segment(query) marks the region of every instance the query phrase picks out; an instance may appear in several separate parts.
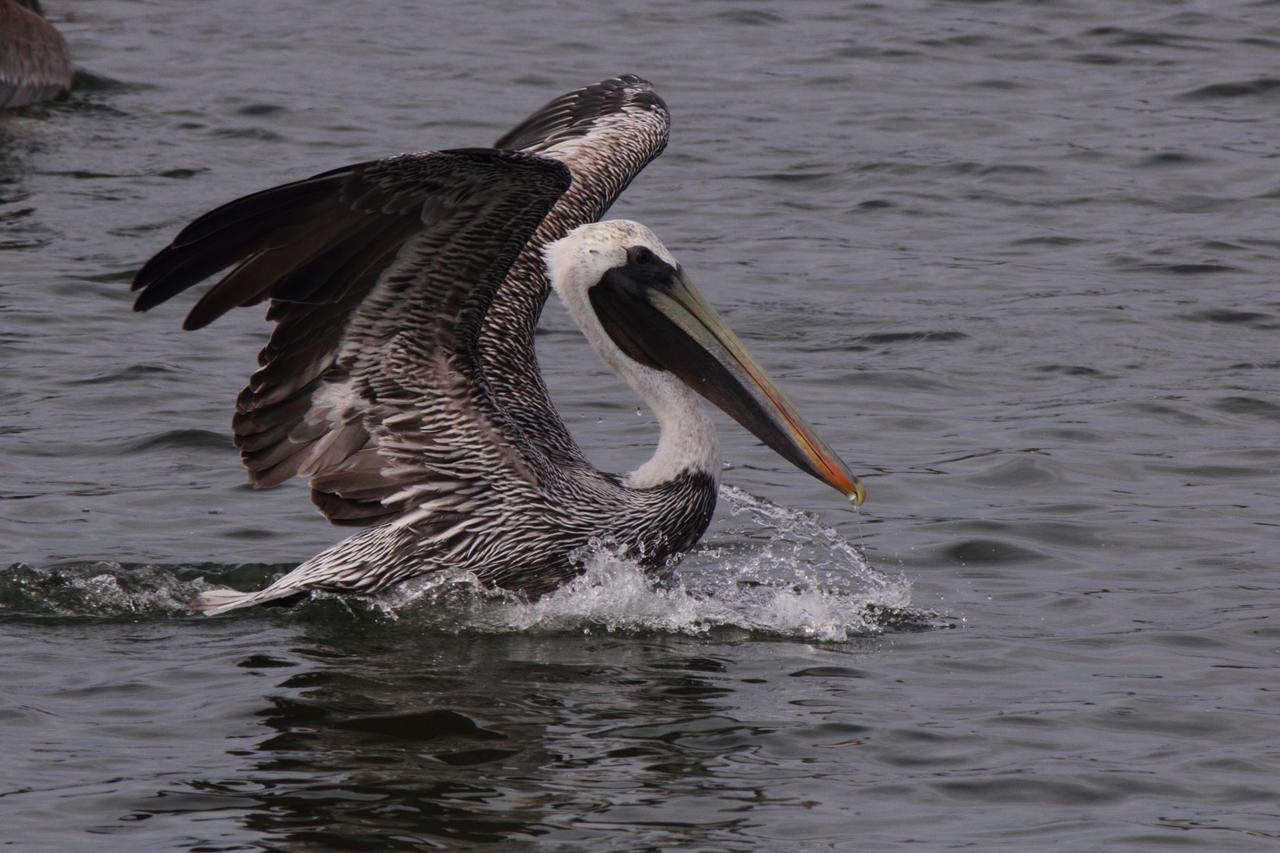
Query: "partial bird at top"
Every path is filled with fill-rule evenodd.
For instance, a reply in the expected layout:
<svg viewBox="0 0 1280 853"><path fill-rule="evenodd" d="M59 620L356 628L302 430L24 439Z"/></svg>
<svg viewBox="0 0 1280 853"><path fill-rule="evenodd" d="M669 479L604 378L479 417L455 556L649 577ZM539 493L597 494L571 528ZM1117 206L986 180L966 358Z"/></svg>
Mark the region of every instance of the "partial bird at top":
<svg viewBox="0 0 1280 853"><path fill-rule="evenodd" d="M693 286L683 268L648 228L628 221L596 222L639 171L665 148L670 127L667 107L648 82L628 75L578 89L548 103L488 148L406 154L349 166L232 201L198 218L141 269L134 282L137 310L148 310L229 266L235 267L197 302L183 326L198 330L231 309L270 300L266 316L277 323L256 372L238 398L232 430L253 484L264 487L308 475L313 501L331 521L365 528L307 561L260 592L214 589L199 596L194 609L212 614L252 604L292 599L311 591L371 593L412 577L444 570L469 571L483 583L537 597L573 578L589 542L604 543L653 568L666 565L701 538L714 510L720 466L717 435L702 397L717 405L786 459L860 503L864 487L799 414ZM626 476L600 472L587 461L551 404L534 352L534 329L550 289L555 290L595 351L655 411L661 434L653 457Z"/></svg>
<svg viewBox="0 0 1280 853"><path fill-rule="evenodd" d="M38 0L0 0L0 108L19 107L52 97L71 87L73 73L69 48L64 38L43 16Z"/></svg>

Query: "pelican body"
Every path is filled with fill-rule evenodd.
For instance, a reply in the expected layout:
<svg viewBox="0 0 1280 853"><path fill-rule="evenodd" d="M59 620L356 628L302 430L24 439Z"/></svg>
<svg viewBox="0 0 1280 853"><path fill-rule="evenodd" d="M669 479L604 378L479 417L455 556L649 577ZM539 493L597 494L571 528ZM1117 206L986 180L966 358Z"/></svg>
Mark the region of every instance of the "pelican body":
<svg viewBox="0 0 1280 853"><path fill-rule="evenodd" d="M69 48L64 38L43 16L37 0L0 0L0 108L24 106L54 96L71 87L73 73Z"/></svg>
<svg viewBox="0 0 1280 853"><path fill-rule="evenodd" d="M137 310L146 310L229 266L233 269L198 301L183 325L198 329L235 307L269 300L268 317L277 323L256 372L238 399L233 432L253 484L270 487L296 475L309 476L313 501L331 521L363 528L257 592L216 589L203 593L192 606L207 615L318 591L368 594L415 576L447 570L471 573L482 583L537 597L576 576L587 548L601 544L654 568L668 565L702 536L714 511L720 466L716 433L705 399L723 409L786 459L861 503L863 486L804 420L697 291L670 251L642 224L619 220L596 222L626 185L667 144L668 109L647 81L626 75L568 93L544 106L489 148L407 154L339 169L233 201L195 220L137 274ZM661 428L651 459L625 476L601 472L587 461L551 404L534 353L533 332L545 300L553 288L597 354L653 409Z"/></svg>

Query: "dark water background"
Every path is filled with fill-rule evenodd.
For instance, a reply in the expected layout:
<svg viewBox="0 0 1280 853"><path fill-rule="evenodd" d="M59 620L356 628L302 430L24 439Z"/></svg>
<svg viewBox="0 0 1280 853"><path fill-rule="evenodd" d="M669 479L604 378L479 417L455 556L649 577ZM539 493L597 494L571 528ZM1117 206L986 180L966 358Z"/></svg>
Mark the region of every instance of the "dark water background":
<svg viewBox="0 0 1280 853"><path fill-rule="evenodd" d="M69 100L0 117L0 567L0 840L25 849L401 849L469 846L616 849L1276 850L1280 843L1280 440L1280 2L663 2L617 8L597 2L466 2L48 2L83 72ZM227 435L230 410L266 329L250 311L194 335L177 330L185 306L132 315L126 281L184 222L222 200L341 164L404 150L486 144L551 95L624 71L653 79L674 113L673 144L612 211L651 224L871 490L862 517L725 421L726 484L718 521L670 590L648 590L628 567L602 563L584 585L536 605L399 595L365 606L318 600L298 610L193 620L181 604L210 579L257 585L339 537L311 510L300 482L265 495L248 489ZM552 305L539 349L570 427L602 466L622 471L645 458L655 429Z"/></svg>

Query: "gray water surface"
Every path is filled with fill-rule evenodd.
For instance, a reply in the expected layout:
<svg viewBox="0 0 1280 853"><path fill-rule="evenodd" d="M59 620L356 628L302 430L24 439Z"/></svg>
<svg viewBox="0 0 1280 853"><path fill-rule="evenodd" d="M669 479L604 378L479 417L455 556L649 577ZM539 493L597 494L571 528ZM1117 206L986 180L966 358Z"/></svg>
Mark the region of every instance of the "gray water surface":
<svg viewBox="0 0 1280 853"><path fill-rule="evenodd" d="M669 2L619 7L596 2L462 3L49 1L82 72L69 99L0 116L0 568L0 840L24 849L682 849L1273 850L1280 846L1280 478L1280 2ZM373 602L325 601L210 620L187 617L183 604L209 583L260 584L338 539L295 483L265 494L249 490L228 435L231 410L268 327L248 310L195 334L178 330L185 304L134 315L127 281L189 219L235 196L341 165L405 150L484 145L554 94L622 72L652 79L674 114L672 144L611 211L650 224L871 492L861 515L722 418L726 485L715 526L666 588L653 589L629 566L601 559L581 584L534 605L409 589ZM559 406L579 441L602 468L626 471L647 457L656 428L552 304L537 345Z"/></svg>

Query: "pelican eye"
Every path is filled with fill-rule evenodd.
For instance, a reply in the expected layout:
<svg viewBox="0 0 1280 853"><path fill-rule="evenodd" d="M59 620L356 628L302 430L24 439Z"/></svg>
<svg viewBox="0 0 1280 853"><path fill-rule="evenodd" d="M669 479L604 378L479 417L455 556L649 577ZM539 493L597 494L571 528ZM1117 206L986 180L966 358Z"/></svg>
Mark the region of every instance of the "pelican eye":
<svg viewBox="0 0 1280 853"><path fill-rule="evenodd" d="M675 278L679 275L678 268L673 266L659 256L648 246L641 244L626 248L626 261L622 266L617 268L618 274L617 278L626 282L628 286L635 287L641 290L655 289L665 291L670 289Z"/></svg>
<svg viewBox="0 0 1280 853"><path fill-rule="evenodd" d="M642 245L636 245L628 248L626 252L628 264L639 265L644 266L663 263L648 246Z"/></svg>

